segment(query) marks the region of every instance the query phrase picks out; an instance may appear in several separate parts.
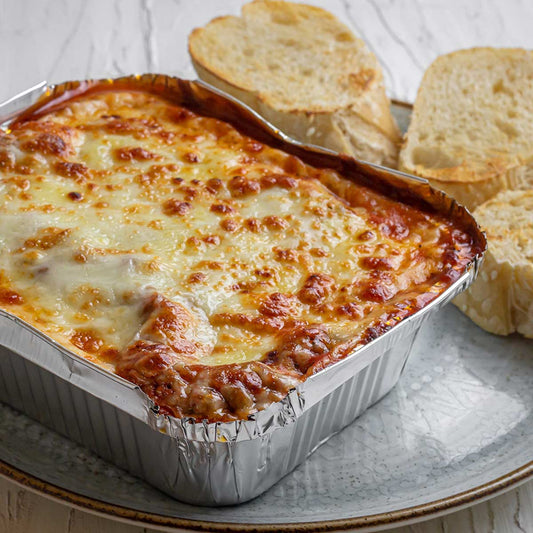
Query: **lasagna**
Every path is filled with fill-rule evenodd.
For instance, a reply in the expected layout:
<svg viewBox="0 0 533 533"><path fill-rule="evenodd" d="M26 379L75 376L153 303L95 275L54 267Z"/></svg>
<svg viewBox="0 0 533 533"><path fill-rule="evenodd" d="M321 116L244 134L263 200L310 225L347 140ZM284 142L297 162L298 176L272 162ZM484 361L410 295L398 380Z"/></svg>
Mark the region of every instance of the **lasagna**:
<svg viewBox="0 0 533 533"><path fill-rule="evenodd" d="M290 155L247 136L226 122L201 115L149 91L109 87L76 95L18 120L0 134L0 307L32 325L73 352L138 385L165 414L212 422L244 419L286 396L299 382L358 349L434 299L463 273L477 251L469 233L440 215L393 200L328 169L315 168Z"/></svg>

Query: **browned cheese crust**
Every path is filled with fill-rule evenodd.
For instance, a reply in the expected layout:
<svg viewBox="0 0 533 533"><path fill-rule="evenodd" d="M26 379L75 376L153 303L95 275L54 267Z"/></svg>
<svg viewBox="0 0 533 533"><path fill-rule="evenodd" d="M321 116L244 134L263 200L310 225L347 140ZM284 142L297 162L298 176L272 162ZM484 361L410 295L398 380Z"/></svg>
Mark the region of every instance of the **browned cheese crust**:
<svg viewBox="0 0 533 533"><path fill-rule="evenodd" d="M299 159L247 137L225 122L201 116L152 94L137 91L111 90L90 92L67 101L49 112L20 121L0 137L0 239L3 249L0 261L0 305L77 353L140 386L166 414L225 422L245 418L283 398L294 386L378 336L433 300L461 275L475 254L470 236L445 218L389 199L330 170L312 168Z"/></svg>

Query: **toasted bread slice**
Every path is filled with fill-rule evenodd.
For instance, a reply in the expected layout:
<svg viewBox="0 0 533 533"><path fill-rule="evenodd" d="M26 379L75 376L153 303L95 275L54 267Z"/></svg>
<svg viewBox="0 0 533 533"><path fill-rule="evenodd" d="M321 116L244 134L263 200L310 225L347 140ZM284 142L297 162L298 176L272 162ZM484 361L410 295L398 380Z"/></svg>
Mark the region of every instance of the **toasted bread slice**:
<svg viewBox="0 0 533 533"><path fill-rule="evenodd" d="M502 335L507 335L516 331L529 338L533 338L533 190L527 191L505 191L478 207L474 213L475 218L487 234L488 248L479 276L473 285L466 291L454 299L454 303L477 324L487 331Z"/></svg>
<svg viewBox="0 0 533 533"><path fill-rule="evenodd" d="M325 10L311 6L281 1L263 0L243 5L241 17L227 16L215 19L204 27L195 29L189 37L189 51L195 68L200 78L245 102L283 131L297 140L326 147L364 160L396 167L400 136L398 128L390 111L390 104L385 92L382 73L376 58L361 40L355 37L347 27Z"/></svg>
<svg viewBox="0 0 533 533"><path fill-rule="evenodd" d="M484 202L502 190L524 188L533 182L533 53L520 49L475 48L460 51L439 57L426 71L419 89L406 139L400 154L399 166L401 170L426 178L435 186L443 190L471 209Z"/></svg>

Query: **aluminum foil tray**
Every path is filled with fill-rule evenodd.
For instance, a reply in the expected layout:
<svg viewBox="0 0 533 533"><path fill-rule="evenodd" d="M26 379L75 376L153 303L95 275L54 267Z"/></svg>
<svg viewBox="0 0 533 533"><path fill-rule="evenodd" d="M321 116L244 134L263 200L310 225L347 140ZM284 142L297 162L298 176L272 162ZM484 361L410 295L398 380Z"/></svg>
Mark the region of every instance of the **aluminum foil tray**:
<svg viewBox="0 0 533 533"><path fill-rule="evenodd" d="M227 423L202 423L160 415L151 400L134 385L74 354L17 317L0 310L0 400L80 443L179 500L200 505L228 505L246 501L262 493L291 471L319 446L389 392L398 380L417 334L424 321L474 280L482 258L481 254L473 260L462 277L431 303L344 359L306 380L281 401L243 421ZM444 194L433 189L424 180L336 154L330 151L292 141L243 104L204 83L159 75L148 74L108 81L116 86L136 84L172 98L198 112L228 121L249 135L299 157L311 165L334 168L348 179L356 175L358 180L399 199L414 198L463 223L484 250L486 241L469 212ZM5 126L27 108L43 98L67 96L98 82L86 81L49 86L45 82L0 105L0 122Z"/></svg>

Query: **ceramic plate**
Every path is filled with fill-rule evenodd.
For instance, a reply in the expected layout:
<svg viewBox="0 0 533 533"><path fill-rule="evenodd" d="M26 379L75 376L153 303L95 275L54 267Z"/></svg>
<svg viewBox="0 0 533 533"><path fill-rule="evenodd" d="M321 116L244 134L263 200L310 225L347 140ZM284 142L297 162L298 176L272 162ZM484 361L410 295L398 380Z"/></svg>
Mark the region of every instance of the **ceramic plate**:
<svg viewBox="0 0 533 533"><path fill-rule="evenodd" d="M364 529L430 517L486 497L526 479L533 474L533 341L514 336L502 338L483 332L451 304L424 325L399 383L392 392L352 424L321 447L303 464L259 498L240 506L223 508L201 508L175 501L82 448L5 406L0 407L0 471L29 486L88 509L148 524L231 531L244 530L320 530ZM409 118L409 108L399 104L393 108L398 119L404 128Z"/></svg>

